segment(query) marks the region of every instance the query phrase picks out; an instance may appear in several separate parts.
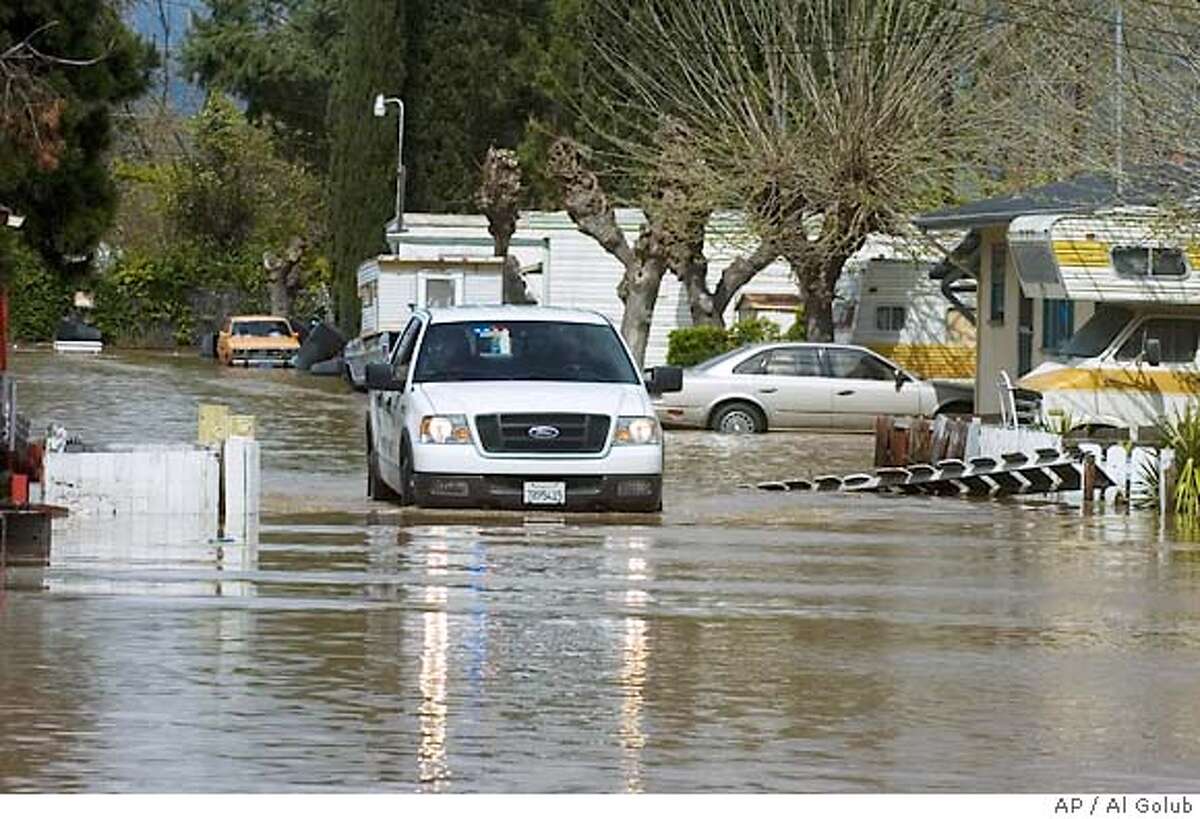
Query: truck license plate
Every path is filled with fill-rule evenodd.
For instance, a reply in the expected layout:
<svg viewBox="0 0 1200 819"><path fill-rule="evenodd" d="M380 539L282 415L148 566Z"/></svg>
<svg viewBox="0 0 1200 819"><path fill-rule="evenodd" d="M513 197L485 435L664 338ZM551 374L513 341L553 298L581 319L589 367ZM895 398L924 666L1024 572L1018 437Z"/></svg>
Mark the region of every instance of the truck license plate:
<svg viewBox="0 0 1200 819"><path fill-rule="evenodd" d="M530 505L564 505L566 501L566 482L523 482L523 493L524 503Z"/></svg>

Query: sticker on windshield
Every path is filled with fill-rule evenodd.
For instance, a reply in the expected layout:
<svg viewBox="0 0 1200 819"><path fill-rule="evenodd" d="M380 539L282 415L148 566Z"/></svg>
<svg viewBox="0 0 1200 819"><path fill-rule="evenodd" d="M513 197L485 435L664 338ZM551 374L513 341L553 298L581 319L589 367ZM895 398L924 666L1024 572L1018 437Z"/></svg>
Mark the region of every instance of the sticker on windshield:
<svg viewBox="0 0 1200 819"><path fill-rule="evenodd" d="M506 327L485 325L472 328L477 340L476 346L480 358L490 358L511 357L512 353L510 330Z"/></svg>

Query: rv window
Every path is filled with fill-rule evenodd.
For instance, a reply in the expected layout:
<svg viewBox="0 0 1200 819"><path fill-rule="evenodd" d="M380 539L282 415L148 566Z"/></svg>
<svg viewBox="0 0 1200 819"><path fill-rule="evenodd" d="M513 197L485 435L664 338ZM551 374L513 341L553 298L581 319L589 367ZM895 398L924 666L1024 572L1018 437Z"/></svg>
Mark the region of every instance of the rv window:
<svg viewBox="0 0 1200 819"><path fill-rule="evenodd" d="M1118 274L1129 276L1144 276L1181 277L1187 274L1185 258L1183 252L1177 248L1151 248L1143 246L1115 246L1112 251L1114 267Z"/></svg>
<svg viewBox="0 0 1200 819"><path fill-rule="evenodd" d="M891 332L898 332L903 329L905 322L905 308L902 306L881 306L876 308L876 329L880 331Z"/></svg>
<svg viewBox="0 0 1200 819"><path fill-rule="evenodd" d="M1187 272L1184 254L1178 248L1154 248L1151 255L1151 268L1153 276L1181 277L1185 276Z"/></svg>
<svg viewBox="0 0 1200 819"><path fill-rule="evenodd" d="M1159 340L1162 348L1162 362L1167 363L1190 363L1195 361L1198 344L1200 340L1200 321L1181 319L1158 318L1144 321L1122 345L1116 356L1117 360L1130 361L1135 360L1143 352L1145 339L1150 338Z"/></svg>
<svg viewBox="0 0 1200 819"><path fill-rule="evenodd" d="M1118 334L1129 322L1133 314L1125 309L1104 304L1098 305L1094 314L1060 349L1063 354L1074 357L1087 358L1098 356L1106 350Z"/></svg>

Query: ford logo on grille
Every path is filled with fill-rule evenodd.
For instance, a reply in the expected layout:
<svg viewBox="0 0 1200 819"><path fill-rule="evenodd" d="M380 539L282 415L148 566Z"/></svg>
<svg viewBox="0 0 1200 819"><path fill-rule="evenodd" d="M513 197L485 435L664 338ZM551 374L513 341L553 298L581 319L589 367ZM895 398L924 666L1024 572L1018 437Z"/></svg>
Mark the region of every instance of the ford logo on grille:
<svg viewBox="0 0 1200 819"><path fill-rule="evenodd" d="M531 426L527 432L528 437L537 440L552 440L560 436L560 430L556 427L547 425Z"/></svg>

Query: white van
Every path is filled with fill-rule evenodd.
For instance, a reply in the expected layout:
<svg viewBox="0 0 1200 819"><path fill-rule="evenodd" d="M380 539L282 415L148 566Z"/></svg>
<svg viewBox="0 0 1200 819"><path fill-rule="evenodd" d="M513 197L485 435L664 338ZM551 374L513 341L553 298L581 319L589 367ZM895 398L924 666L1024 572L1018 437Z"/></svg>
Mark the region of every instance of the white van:
<svg viewBox="0 0 1200 819"><path fill-rule="evenodd" d="M651 369L645 384L622 337L605 317L595 312L519 306L425 308L415 311L387 363L368 365L368 493L371 498L430 507L648 511L661 510L663 437L649 394L680 389L681 370L665 367Z"/></svg>
<svg viewBox="0 0 1200 819"><path fill-rule="evenodd" d="M1178 415L1187 404L1200 398L1200 364L1196 359L1200 344L1200 309L1193 307L1098 304L1095 313L1063 347L1058 360L1044 363L1020 379L1017 386L1041 393L1041 417L1051 428L1109 427L1120 428L1153 427L1160 421Z"/></svg>

